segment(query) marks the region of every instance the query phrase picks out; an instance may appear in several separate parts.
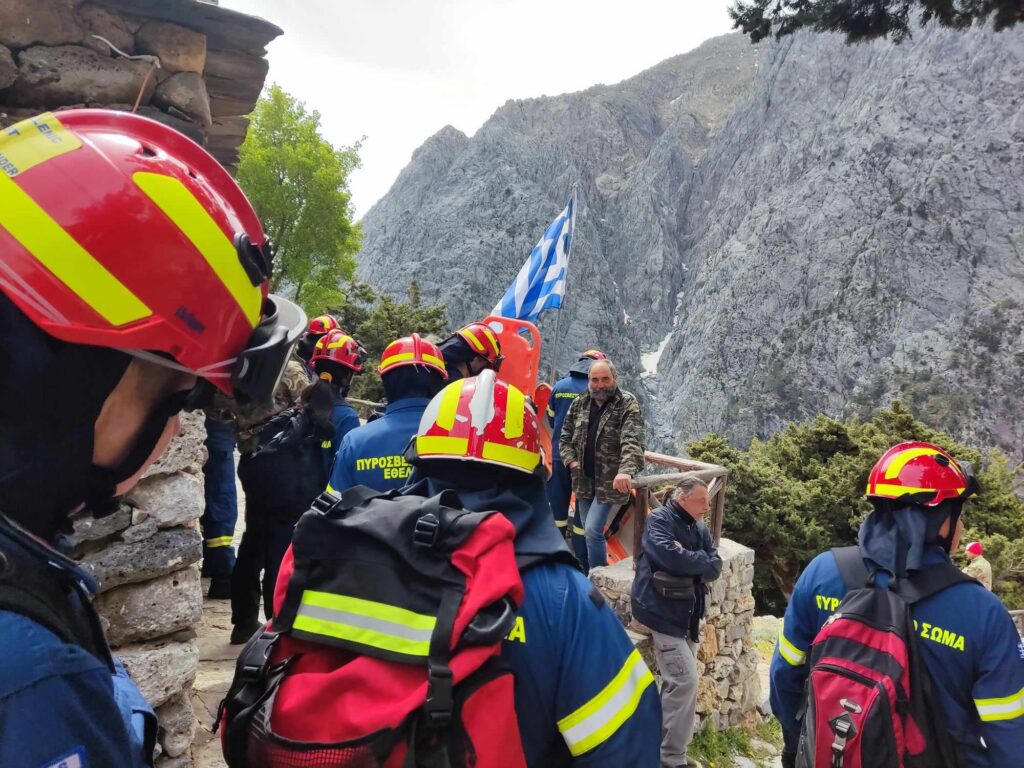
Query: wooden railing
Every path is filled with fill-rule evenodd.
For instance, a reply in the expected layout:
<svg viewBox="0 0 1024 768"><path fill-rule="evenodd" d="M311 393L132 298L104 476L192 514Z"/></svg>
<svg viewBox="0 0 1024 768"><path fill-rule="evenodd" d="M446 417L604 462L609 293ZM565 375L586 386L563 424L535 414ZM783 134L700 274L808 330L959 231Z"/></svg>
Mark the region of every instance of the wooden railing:
<svg viewBox="0 0 1024 768"><path fill-rule="evenodd" d="M729 472L726 468L718 465L647 451L645 457L647 463L671 468L679 471L668 473L642 476L633 479L633 486L637 491L638 514L633 515L634 530L633 551L638 553L642 545L642 537L647 515L652 507L652 499L659 504L664 500L664 491L676 486L684 478L696 476L708 483L710 506L706 521L717 547L721 538L725 509L725 490Z"/></svg>

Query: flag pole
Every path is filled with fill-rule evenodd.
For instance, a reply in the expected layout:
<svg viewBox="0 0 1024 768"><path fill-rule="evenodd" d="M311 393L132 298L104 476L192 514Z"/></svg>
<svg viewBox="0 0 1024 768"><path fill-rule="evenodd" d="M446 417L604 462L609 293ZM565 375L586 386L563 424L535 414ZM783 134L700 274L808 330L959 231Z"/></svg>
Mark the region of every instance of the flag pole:
<svg viewBox="0 0 1024 768"><path fill-rule="evenodd" d="M555 383L555 368L560 348L560 332L562 316L567 291L563 289L562 301L559 307L556 323L555 336L552 356L549 368L549 379L552 385ZM565 287L567 290L568 280L568 264L572 246L576 238L576 216L578 204L577 196L578 190L578 180L573 185L571 196L573 206L571 222L571 236L569 250L566 254L566 276Z"/></svg>

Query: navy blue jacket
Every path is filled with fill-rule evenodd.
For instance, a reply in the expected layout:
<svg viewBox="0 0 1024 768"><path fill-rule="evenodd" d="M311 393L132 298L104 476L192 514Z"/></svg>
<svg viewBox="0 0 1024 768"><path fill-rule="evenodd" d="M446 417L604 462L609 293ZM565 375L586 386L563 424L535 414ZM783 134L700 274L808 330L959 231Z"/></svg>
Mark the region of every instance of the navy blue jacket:
<svg viewBox="0 0 1024 768"><path fill-rule="evenodd" d="M412 467L404 460L404 452L412 436L416 434L422 414L430 400L426 398L406 398L388 404L383 416L347 433L341 443L330 478L329 490L340 493L356 485L363 485L383 492L401 488L407 483Z"/></svg>
<svg viewBox="0 0 1024 768"><path fill-rule="evenodd" d="M555 447L552 460L561 463L561 459L557 448L566 414L576 398L588 389L588 378L586 373L570 372L570 374L559 380L553 387L546 413L547 424L552 430L552 440Z"/></svg>
<svg viewBox="0 0 1024 768"><path fill-rule="evenodd" d="M971 768L1007 768L1024 764L1024 646L1007 611L998 598L979 585L970 583L955 585L913 606L912 615L920 635L918 644L924 664L930 674L935 701L943 721ZM832 552L819 554L799 576L786 611L783 627L770 665L772 709L794 744L800 727L797 716L804 699L804 684L808 675L807 652L815 636L847 592ZM925 553L925 564L949 560L938 547L931 546ZM877 584L884 589L887 579L880 572Z"/></svg>
<svg viewBox="0 0 1024 768"><path fill-rule="evenodd" d="M718 578L722 568L722 562L706 525L696 521L672 500L650 512L643 535L641 551L637 557L636 573L631 592L632 613L637 620L657 632L677 637L689 636L696 641L699 622L704 613L704 590L702 585ZM696 576L695 596L693 600L667 598L657 593L652 582L652 572L663 571L675 576Z"/></svg>
<svg viewBox="0 0 1024 768"><path fill-rule="evenodd" d="M336 454L347 434L361 425L358 414L346 400L339 390L334 390L335 397L331 415L333 434L330 441L325 440L322 444L325 477L330 478Z"/></svg>
<svg viewBox="0 0 1024 768"><path fill-rule="evenodd" d="M0 766L27 766L43 768L66 766L130 768L150 766L157 723L153 711L119 663L109 665L79 645L66 643L49 629L20 614L0 610L0 742ZM54 553L50 566L71 573L87 591L94 591L94 583L85 572ZM0 527L0 546L9 547L12 540L8 529ZM92 607L78 603L73 594L68 597L75 611L93 611Z"/></svg>

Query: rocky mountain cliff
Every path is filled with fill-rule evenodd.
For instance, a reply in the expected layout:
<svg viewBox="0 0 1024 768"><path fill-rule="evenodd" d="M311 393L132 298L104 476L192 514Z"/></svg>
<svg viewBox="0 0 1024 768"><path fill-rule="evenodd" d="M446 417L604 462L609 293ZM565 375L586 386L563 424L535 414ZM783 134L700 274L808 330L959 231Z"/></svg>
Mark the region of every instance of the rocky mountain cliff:
<svg viewBox="0 0 1024 768"><path fill-rule="evenodd" d="M379 288L400 292L415 276L428 300L446 302L452 324L481 316L496 302L578 179L580 201L558 365L563 368L576 350L597 344L610 350L623 367L626 386L645 395L653 445L668 446L715 429L740 442L774 431L787 419L868 411L898 395L932 424L1021 453L1024 417L1024 30L958 32L928 27L900 46L885 42L848 47L839 37L805 33L754 48L738 34L717 38L617 85L506 104L471 138L448 126L420 147L391 190L367 215L359 276ZM541 325L547 340L554 336L551 312Z"/></svg>

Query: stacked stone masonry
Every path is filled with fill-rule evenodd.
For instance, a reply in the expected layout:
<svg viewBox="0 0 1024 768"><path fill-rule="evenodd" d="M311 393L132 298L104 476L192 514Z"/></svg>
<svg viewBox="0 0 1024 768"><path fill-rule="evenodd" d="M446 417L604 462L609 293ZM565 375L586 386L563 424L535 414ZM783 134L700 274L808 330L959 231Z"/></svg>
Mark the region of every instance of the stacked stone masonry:
<svg viewBox="0 0 1024 768"><path fill-rule="evenodd" d="M202 615L202 597L198 565L202 552L198 521L203 509L203 479L201 468L206 458L204 421L199 413L182 415L182 430L160 462L152 466L118 511L107 517L78 521L70 542L74 556L91 572L99 587L96 604L110 644L157 713L159 724L156 768L187 768L192 765L190 749L196 725L189 694L200 663L193 627Z"/></svg>
<svg viewBox="0 0 1024 768"><path fill-rule="evenodd" d="M264 47L282 31L268 22L199 0L0 0L0 128L45 111L77 106L132 110L138 101L138 113L166 123L203 145L225 166L232 170L238 163L238 149L245 136L250 114L262 89L268 68Z"/></svg>
<svg viewBox="0 0 1024 768"><path fill-rule="evenodd" d="M700 728L708 721L717 729L748 723L757 718L757 707L761 700L758 659L752 636L754 551L728 539L722 539L718 548L724 562L721 577L711 585L706 620L702 629L697 663L699 674L697 709ZM631 638L653 671L658 674L648 629L632 618L630 607L630 589L634 578L633 562L631 558L607 567L592 569L590 579L601 591L629 633Z"/></svg>

